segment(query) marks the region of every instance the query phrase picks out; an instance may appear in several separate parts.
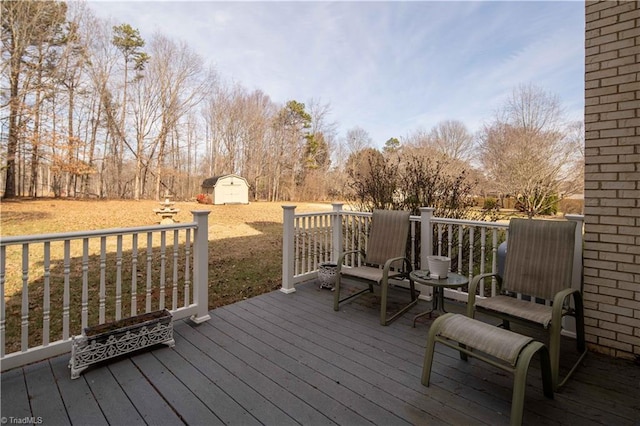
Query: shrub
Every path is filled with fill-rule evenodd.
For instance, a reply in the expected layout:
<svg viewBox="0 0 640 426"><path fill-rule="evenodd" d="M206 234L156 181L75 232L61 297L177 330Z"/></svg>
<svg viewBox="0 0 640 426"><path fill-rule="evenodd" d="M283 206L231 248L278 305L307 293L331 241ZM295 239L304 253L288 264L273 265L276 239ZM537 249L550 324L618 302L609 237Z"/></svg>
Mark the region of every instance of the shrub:
<svg viewBox="0 0 640 426"><path fill-rule="evenodd" d="M197 202L203 204L211 204L212 202L210 195L202 193L200 194L198 194L196 198Z"/></svg>
<svg viewBox="0 0 640 426"><path fill-rule="evenodd" d="M483 210L488 211L499 210L499 205L498 201L494 198L485 198L483 204Z"/></svg>

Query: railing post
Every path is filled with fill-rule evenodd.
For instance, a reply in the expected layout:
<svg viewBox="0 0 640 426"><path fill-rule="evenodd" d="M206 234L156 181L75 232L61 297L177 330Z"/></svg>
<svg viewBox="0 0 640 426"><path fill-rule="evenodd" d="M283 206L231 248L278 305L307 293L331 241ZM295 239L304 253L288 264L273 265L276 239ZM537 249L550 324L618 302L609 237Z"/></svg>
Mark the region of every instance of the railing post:
<svg viewBox="0 0 640 426"><path fill-rule="evenodd" d="M582 279L583 245L583 233L584 215L565 215L565 218L570 221L576 222L575 237L575 245L573 265L572 276L572 288L582 290Z"/></svg>
<svg viewBox="0 0 640 426"><path fill-rule="evenodd" d="M435 208L431 207L420 207L421 217L421 239L420 262L421 268L425 269L426 261L426 257L433 254L433 233L431 219L432 219Z"/></svg>
<svg viewBox="0 0 640 426"><path fill-rule="evenodd" d="M295 223L295 210L296 206L292 205L283 205L283 230L282 275L282 288L279 290L287 294L295 292L294 281L294 263L295 255L294 251Z"/></svg>
<svg viewBox="0 0 640 426"><path fill-rule="evenodd" d="M208 304L208 215L212 212L209 210L192 211L194 222L198 225L194 232L193 255L193 295L194 301L197 306L196 314L189 318L195 323L201 323L210 319Z"/></svg>
<svg viewBox="0 0 640 426"><path fill-rule="evenodd" d="M333 212L331 217L332 237L332 245L331 262L337 262L342 251L343 236L342 229L342 218L341 211L344 203L332 203L333 208Z"/></svg>
<svg viewBox="0 0 640 426"><path fill-rule="evenodd" d="M572 288L580 290L582 293L583 259L583 232L584 216L572 214L574 215L565 215L565 218L570 221L576 222L575 236L574 241L575 245L572 274ZM563 319L563 327L562 334L575 338L576 338L576 332L575 319L566 315Z"/></svg>
<svg viewBox="0 0 640 426"><path fill-rule="evenodd" d="M427 269L427 256L433 255L433 235L432 222L431 222L435 208L431 207L420 207L421 224L420 235L421 240L420 244L420 269ZM433 296L433 288L430 286L420 286L420 294L419 298L427 300L432 300Z"/></svg>

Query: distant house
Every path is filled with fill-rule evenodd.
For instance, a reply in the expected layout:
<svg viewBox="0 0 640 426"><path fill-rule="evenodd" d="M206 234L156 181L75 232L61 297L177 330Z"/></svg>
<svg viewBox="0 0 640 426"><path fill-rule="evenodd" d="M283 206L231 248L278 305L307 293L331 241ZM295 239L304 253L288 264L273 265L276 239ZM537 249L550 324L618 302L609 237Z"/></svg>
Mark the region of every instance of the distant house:
<svg viewBox="0 0 640 426"><path fill-rule="evenodd" d="M246 179L240 176L233 174L217 176L205 179L202 184L202 193L207 194L211 197L212 203L216 205L229 204L249 204L249 186Z"/></svg>

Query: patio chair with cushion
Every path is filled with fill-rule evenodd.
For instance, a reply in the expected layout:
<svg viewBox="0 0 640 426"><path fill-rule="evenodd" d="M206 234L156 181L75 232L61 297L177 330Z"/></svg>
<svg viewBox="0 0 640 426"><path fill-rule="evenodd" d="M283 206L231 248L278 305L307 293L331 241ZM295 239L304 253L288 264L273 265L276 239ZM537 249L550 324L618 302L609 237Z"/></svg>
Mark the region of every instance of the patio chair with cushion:
<svg viewBox="0 0 640 426"><path fill-rule="evenodd" d="M380 321L381 325L387 325L414 306L418 300L413 280L409 278L409 274L412 270L411 262L406 257L406 249L409 232L410 218L409 212L389 210L375 210L372 215L371 228L369 233L366 251L353 250L342 253L338 258L334 299L334 310L338 312L340 304L368 292L374 292L373 284L380 285L380 297L381 301L380 314ZM387 318L387 310L390 279L405 279L409 279L410 301L391 316ZM341 281L345 278L369 284L367 288L361 289L341 298ZM356 254L364 258L360 266L348 267L343 266L346 256Z"/></svg>
<svg viewBox="0 0 640 426"><path fill-rule="evenodd" d="M479 312L500 318L505 329L510 329L510 322L532 326L538 326L549 333L549 347L554 390L563 385L586 355L583 304L581 293L579 289L572 288L572 277L576 223L568 221L536 220L513 218L509 224L507 250L503 276L496 274L484 274L475 276L470 283L467 315L473 318L475 313ZM575 317L576 339L579 356L565 377L560 381L559 367L562 321L565 316ZM492 276L496 277L500 292L496 297L476 297L476 290L481 280Z"/></svg>

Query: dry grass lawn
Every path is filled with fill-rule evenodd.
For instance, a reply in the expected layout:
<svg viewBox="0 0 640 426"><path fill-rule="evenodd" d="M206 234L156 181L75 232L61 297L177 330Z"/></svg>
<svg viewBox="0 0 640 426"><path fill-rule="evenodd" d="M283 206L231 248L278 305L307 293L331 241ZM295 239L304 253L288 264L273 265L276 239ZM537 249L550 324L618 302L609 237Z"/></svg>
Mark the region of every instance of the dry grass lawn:
<svg viewBox="0 0 640 426"><path fill-rule="evenodd" d="M192 210L210 210L209 225L209 309L214 308L279 288L281 284L282 234L283 205L295 204L298 212L325 211L332 209L330 204L312 203L277 203L257 202L246 205L204 205L193 202L176 202L174 207L180 210L177 216L178 222L192 222ZM3 201L0 207L0 236L8 236L56 233L87 230L131 227L158 224L160 219L152 210L160 207L157 201L105 200L86 200L37 199ZM5 290L5 301L7 305L7 316L19 316L21 284L19 264L13 265L8 257Z"/></svg>

